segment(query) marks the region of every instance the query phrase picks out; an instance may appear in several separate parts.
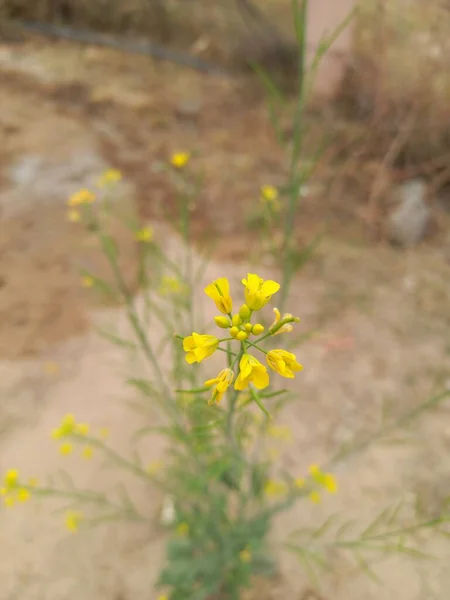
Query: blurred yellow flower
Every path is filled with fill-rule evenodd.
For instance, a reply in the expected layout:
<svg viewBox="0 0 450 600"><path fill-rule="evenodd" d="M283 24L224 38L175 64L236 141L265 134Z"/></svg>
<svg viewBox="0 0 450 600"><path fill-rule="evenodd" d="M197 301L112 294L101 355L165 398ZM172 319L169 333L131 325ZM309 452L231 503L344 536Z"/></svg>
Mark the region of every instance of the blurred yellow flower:
<svg viewBox="0 0 450 600"><path fill-rule="evenodd" d="M86 436L90 433L89 432L90 429L88 424L79 423L81 424L76 424L75 428L74 429L74 433L78 433L77 434L82 436Z"/></svg>
<svg viewBox="0 0 450 600"><path fill-rule="evenodd" d="M275 439L288 442L292 440L292 432L290 428L286 426L277 426L273 425L268 427L267 432L269 436Z"/></svg>
<svg viewBox="0 0 450 600"><path fill-rule="evenodd" d="M88 275L84 275L81 279L81 283L84 288L89 288L93 287L94 283L94 281L93 277Z"/></svg>
<svg viewBox="0 0 450 600"><path fill-rule="evenodd" d="M263 185L260 190L261 194L261 200L264 201L268 202L272 202L276 201L279 195L277 188L271 185Z"/></svg>
<svg viewBox="0 0 450 600"><path fill-rule="evenodd" d="M320 485L326 489L329 493L333 494L338 491L338 484L336 478L330 473L325 473L321 470L317 464L314 464L309 467L309 472L313 480Z"/></svg>
<svg viewBox="0 0 450 600"><path fill-rule="evenodd" d="M277 189L274 186L266 185L261 188L260 193L260 202L269 206L274 212L278 212L281 210L281 206L280 202L278 198L279 194Z"/></svg>
<svg viewBox="0 0 450 600"><path fill-rule="evenodd" d="M19 488L17 491L17 500L22 503L23 503L29 500L31 496L30 492L27 489L23 488Z"/></svg>
<svg viewBox="0 0 450 600"><path fill-rule="evenodd" d="M296 487L300 489L304 487L306 482L304 478L296 478L294 481L295 488Z"/></svg>
<svg viewBox="0 0 450 600"><path fill-rule="evenodd" d="M104 440L108 438L110 433L108 428L106 427L104 427L99 430L99 437Z"/></svg>
<svg viewBox="0 0 450 600"><path fill-rule="evenodd" d="M118 182L122 179L122 174L119 170L111 168L105 171L100 177L97 182L97 186L100 188L103 188L109 185L113 185Z"/></svg>
<svg viewBox="0 0 450 600"><path fill-rule="evenodd" d="M312 491L308 496L311 502L315 504L317 504L321 502L321 497L319 492L317 491Z"/></svg>
<svg viewBox="0 0 450 600"><path fill-rule="evenodd" d="M163 462L159 460L155 460L150 462L146 469L147 473L151 475L153 475L160 471L163 466Z"/></svg>
<svg viewBox="0 0 450 600"><path fill-rule="evenodd" d="M204 386L209 387L215 386L211 398L210 403L219 403L227 389L232 384L234 377L234 372L229 368L225 368L218 374L216 378L205 381Z"/></svg>
<svg viewBox="0 0 450 600"><path fill-rule="evenodd" d="M323 479L323 485L327 490L329 493L333 494L337 492L338 490L338 484L336 479L332 474L328 473L325 473Z"/></svg>
<svg viewBox="0 0 450 600"><path fill-rule="evenodd" d="M268 303L273 295L280 289L280 284L274 281L270 280L265 281L257 275L255 274L248 273L247 278L242 279L242 282L245 287L245 296L246 304L250 310L255 311L260 309Z"/></svg>
<svg viewBox="0 0 450 600"><path fill-rule="evenodd" d="M186 353L186 361L190 364L197 362L199 363L213 354L217 348L220 340L214 336L206 334L200 334L193 332L191 336L184 338L183 343L183 348Z"/></svg>
<svg viewBox="0 0 450 600"><path fill-rule="evenodd" d="M10 495L4 497L4 505L8 508L12 508L15 504L16 501L14 497Z"/></svg>
<svg viewBox="0 0 450 600"><path fill-rule="evenodd" d="M177 152L172 155L170 161L172 165L176 168L180 168L180 169L186 166L189 161L191 156L191 152Z"/></svg>
<svg viewBox="0 0 450 600"><path fill-rule="evenodd" d="M84 447L82 451L82 457L87 460L90 460L93 456L94 451L92 447L93 446L88 445Z"/></svg>
<svg viewBox="0 0 450 600"><path fill-rule="evenodd" d="M164 296L169 295L177 295L185 292L186 286L181 283L179 279L173 276L168 276L166 275L161 278L161 281L159 289L159 293Z"/></svg>
<svg viewBox="0 0 450 600"><path fill-rule="evenodd" d="M7 491L14 489L18 486L19 476L19 471L15 469L11 469L6 472L6 473L3 480L4 484L5 487Z"/></svg>
<svg viewBox="0 0 450 600"><path fill-rule="evenodd" d="M185 537L189 532L189 524L185 522L179 523L176 529L176 533L181 537Z"/></svg>
<svg viewBox="0 0 450 600"><path fill-rule="evenodd" d="M263 389L269 385L269 376L266 367L259 362L256 358L251 355L245 353L242 357L239 364L240 371L234 386L236 390L241 391L248 387L249 383L252 382L257 389Z"/></svg>
<svg viewBox="0 0 450 600"><path fill-rule="evenodd" d="M283 495L288 491L288 487L286 483L278 481L272 480L267 480L264 489L265 494L271 497Z"/></svg>
<svg viewBox="0 0 450 600"><path fill-rule="evenodd" d="M266 358L268 365L277 373L286 378L295 378L295 372L300 372L304 367L296 361L296 357L294 354L282 349L276 349L268 352Z"/></svg>
<svg viewBox="0 0 450 600"><path fill-rule="evenodd" d="M69 207L73 207L86 204L90 204L96 200L95 194L86 188L82 188L71 196L70 197L67 203Z"/></svg>
<svg viewBox="0 0 450 600"><path fill-rule="evenodd" d="M140 242L146 243L150 243L153 239L154 233L153 228L149 226L142 228L135 233L135 239Z"/></svg>
<svg viewBox="0 0 450 600"><path fill-rule="evenodd" d="M68 414L63 417L60 427L52 431L51 436L52 438L57 440L72 435L75 431L77 424L75 418L73 414Z"/></svg>
<svg viewBox="0 0 450 600"><path fill-rule="evenodd" d="M204 289L205 294L214 301L218 310L224 314L229 314L232 310L232 299L230 295L229 281L225 278L220 278L215 280ZM239 317L239 315L235 315L235 317ZM236 326L236 323L232 324Z"/></svg>
<svg viewBox="0 0 450 600"><path fill-rule="evenodd" d="M67 530L72 533L76 533L83 518L82 513L73 511L67 511L65 518L65 525Z"/></svg>
<svg viewBox="0 0 450 600"><path fill-rule="evenodd" d="M30 478L28 481L28 486L32 488L36 487L37 486L39 482L37 478Z"/></svg>
<svg viewBox="0 0 450 600"><path fill-rule="evenodd" d="M81 214L78 210L74 209L70 209L67 214L67 217L69 221L75 223L80 221L81 219Z"/></svg>
<svg viewBox="0 0 450 600"><path fill-rule="evenodd" d="M241 551L240 551L239 555L240 559L243 563L247 563L251 562L252 558L252 554L250 550L247 548L246 548Z"/></svg>
<svg viewBox="0 0 450 600"><path fill-rule="evenodd" d="M68 455L72 453L73 451L73 446L70 442L66 442L62 444L61 444L59 448L60 453L63 455Z"/></svg>

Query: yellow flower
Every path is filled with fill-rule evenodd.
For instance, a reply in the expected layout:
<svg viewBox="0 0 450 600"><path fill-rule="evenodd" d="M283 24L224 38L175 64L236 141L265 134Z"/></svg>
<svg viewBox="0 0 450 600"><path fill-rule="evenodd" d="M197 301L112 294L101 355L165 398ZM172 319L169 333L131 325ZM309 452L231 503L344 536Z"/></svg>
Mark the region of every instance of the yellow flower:
<svg viewBox="0 0 450 600"><path fill-rule="evenodd" d="M271 497L282 495L284 495L288 490L286 483L272 480L267 480L264 488L265 494Z"/></svg>
<svg viewBox="0 0 450 600"><path fill-rule="evenodd" d="M68 206L73 207L77 206L91 203L95 201L96 197L94 193L87 189L83 188L71 196L68 201Z"/></svg>
<svg viewBox="0 0 450 600"><path fill-rule="evenodd" d="M270 185L266 185L261 187L260 201L269 205L276 211L279 211L281 207L280 203L278 199L279 194L277 188Z"/></svg>
<svg viewBox="0 0 450 600"><path fill-rule="evenodd" d="M52 431L51 437L57 440L71 435L74 433L77 426L75 418L73 414L69 414L63 417L60 427Z"/></svg>
<svg viewBox="0 0 450 600"><path fill-rule="evenodd" d="M189 524L185 522L179 523L176 529L176 533L181 537L182 537L186 536L189 532Z"/></svg>
<svg viewBox="0 0 450 600"><path fill-rule="evenodd" d="M87 436L89 433L89 425L87 424L76 424L75 429L74 427L74 432L81 436Z"/></svg>
<svg viewBox="0 0 450 600"><path fill-rule="evenodd" d="M150 243L152 241L154 233L153 228L148 226L148 227L141 228L140 230L136 231L135 235L135 239L140 242L146 243Z"/></svg>
<svg viewBox="0 0 450 600"><path fill-rule="evenodd" d="M328 473L325 473L323 477L323 485L327 490L329 493L333 494L337 492L338 490L338 485L336 479L332 474Z"/></svg>
<svg viewBox="0 0 450 600"><path fill-rule="evenodd" d="M28 481L28 486L32 488L36 487L37 486L39 482L37 478L30 478Z"/></svg>
<svg viewBox="0 0 450 600"><path fill-rule="evenodd" d="M197 362L199 363L213 354L217 348L220 340L214 336L206 334L200 334L193 332L191 336L184 338L183 343L183 348L186 353L186 361L190 364Z"/></svg>
<svg viewBox="0 0 450 600"><path fill-rule="evenodd" d="M84 275L81 279L81 283L84 288L89 288L93 287L94 283L94 281L93 277L88 275Z"/></svg>
<svg viewBox="0 0 450 600"><path fill-rule="evenodd" d="M239 555L240 559L243 563L247 563L251 562L252 557L252 553L251 552L248 548L246 548L241 551L240 551Z"/></svg>
<svg viewBox="0 0 450 600"><path fill-rule="evenodd" d="M184 293L186 286L181 283L176 277L164 275L161 279L161 283L159 289L159 293L164 296L172 294L175 295Z"/></svg>
<svg viewBox="0 0 450 600"><path fill-rule="evenodd" d="M268 435L272 438L288 442L292 440L292 432L290 428L286 426L270 426L267 430Z"/></svg>
<svg viewBox="0 0 450 600"><path fill-rule="evenodd" d="M67 511L65 518L65 525L68 531L75 533L78 531L81 520L82 522L83 517L82 513L77 512L73 511Z"/></svg>
<svg viewBox="0 0 450 600"><path fill-rule="evenodd" d="M226 368L219 372L218 377L205 381L204 385L207 387L215 386L211 398L210 403L219 403L227 389L232 384L234 377L233 371L229 368Z"/></svg>
<svg viewBox="0 0 450 600"><path fill-rule="evenodd" d="M281 333L287 332L291 332L293 330L293 326L289 323L285 323L278 327L277 326L281 320L281 316L280 311L276 308L274 308L273 311L275 314L275 318L274 322L270 326L269 330L272 335L277 335ZM298 322L301 320L297 317L292 317L294 316L288 313L285 313L282 319L283 321L289 319L293 322Z"/></svg>
<svg viewBox="0 0 450 600"><path fill-rule="evenodd" d="M61 454L64 455L68 455L72 453L73 451L73 446L70 442L66 442L62 444L61 445L59 449Z"/></svg>
<svg viewBox="0 0 450 600"><path fill-rule="evenodd" d="M277 189L273 186L269 185L265 185L261 187L261 198L266 201L270 202L275 200L277 199L279 194Z"/></svg>
<svg viewBox="0 0 450 600"><path fill-rule="evenodd" d="M246 279L242 279L242 282L245 287L245 294L246 304L250 310L255 311L260 309L268 303L273 295L280 289L280 285L277 282L270 280L265 281L257 275L249 273Z"/></svg>
<svg viewBox="0 0 450 600"><path fill-rule="evenodd" d="M235 389L240 391L244 389L252 382L257 389L263 389L269 385L269 376L265 366L260 363L256 358L248 354L244 354L241 359L239 364L240 370L239 374L234 385Z"/></svg>
<svg viewBox="0 0 450 600"><path fill-rule="evenodd" d="M67 216L68 220L71 222L75 223L80 221L81 219L81 213L77 210L73 208L69 210L68 209Z"/></svg>
<svg viewBox="0 0 450 600"><path fill-rule="evenodd" d="M20 488L17 492L17 500L22 503L23 503L29 500L31 496L29 491L28 490L24 488Z"/></svg>
<svg viewBox="0 0 450 600"><path fill-rule="evenodd" d="M113 185L118 182L122 179L122 173L118 170L112 168L105 171L97 181L97 185L99 188L103 188L109 185Z"/></svg>
<svg viewBox="0 0 450 600"><path fill-rule="evenodd" d="M16 501L14 497L10 495L9 495L5 497L4 498L4 505L8 508L12 508L15 504Z"/></svg>
<svg viewBox="0 0 450 600"><path fill-rule="evenodd" d="M99 430L99 437L104 440L108 438L109 434L109 429L105 427L104 427Z"/></svg>
<svg viewBox="0 0 450 600"><path fill-rule="evenodd" d="M87 460L90 460L93 456L94 451L92 447L88 445L84 447L82 451L82 457Z"/></svg>
<svg viewBox="0 0 450 600"><path fill-rule="evenodd" d="M305 485L305 479L303 478L296 478L294 481L295 488L296 487L300 489L304 487Z"/></svg>
<svg viewBox="0 0 450 600"><path fill-rule="evenodd" d="M151 475L153 475L160 471L163 465L162 461L156 460L150 462L146 469L147 473Z"/></svg>
<svg viewBox="0 0 450 600"><path fill-rule="evenodd" d="M229 284L228 279L224 278L219 278L214 281L210 284L204 289L205 294L212 299L215 303L218 310L224 314L229 314L232 310L232 299L230 295L229 288Z"/></svg>
<svg viewBox="0 0 450 600"><path fill-rule="evenodd" d="M314 464L309 467L309 472L313 480L320 485L325 488L328 492L333 494L337 492L338 486L336 479L331 473L325 473L320 469L318 465Z"/></svg>
<svg viewBox="0 0 450 600"><path fill-rule="evenodd" d="M168 597L165 595L160 595L157 600L168 600Z"/></svg>
<svg viewBox="0 0 450 600"><path fill-rule="evenodd" d="M5 487L7 491L14 489L18 486L19 476L19 472L15 469L11 469L6 472L6 473L3 480L4 482Z"/></svg>
<svg viewBox="0 0 450 600"><path fill-rule="evenodd" d="M288 351L280 349L276 349L268 352L266 356L267 363L272 369L285 378L294 378L295 376L294 372L302 371L303 366L296 361L296 356Z"/></svg>
<svg viewBox="0 0 450 600"><path fill-rule="evenodd" d="M309 498L312 503L317 504L321 502L321 497L319 492L317 491L313 491L309 494Z"/></svg>
<svg viewBox="0 0 450 600"><path fill-rule="evenodd" d="M176 168L180 168L180 169L186 166L189 161L191 156L190 152L177 152L172 155L170 161L172 165Z"/></svg>

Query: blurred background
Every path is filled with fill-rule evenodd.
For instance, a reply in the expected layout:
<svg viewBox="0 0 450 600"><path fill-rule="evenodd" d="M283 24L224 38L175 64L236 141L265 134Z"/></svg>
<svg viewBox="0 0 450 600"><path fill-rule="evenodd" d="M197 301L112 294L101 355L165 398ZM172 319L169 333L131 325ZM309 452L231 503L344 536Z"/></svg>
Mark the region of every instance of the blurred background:
<svg viewBox="0 0 450 600"><path fill-rule="evenodd" d="M264 88L251 67L255 62L265 68L285 97L282 128L287 137L295 105L297 58L290 0L0 0L0 458L22 455L25 463L34 460L29 428L42 437L53 412L71 403L89 404L88 396L95 390L97 412L102 413L117 385L103 369L117 358L92 339L92 325L115 309L93 299L80 285L79 268L102 273L105 267L86 235L66 220L66 199L81 187L89 187L106 168L119 169L124 176L118 193L132 203L144 221L161 226L167 246L172 238L171 219L175 219L176 194L155 164L179 150L191 151L205 184L193 210L194 247L201 249L214 238L213 263L218 271L246 273L261 234L251 217L261 185L283 185L286 168L269 120ZM301 208L294 228L299 249L320 235L322 240L294 286L291 310L319 333L305 350L304 394L314 402L297 417L315 424L298 430L299 443L325 450L329 444L345 441L354 429L375 423L386 399L403 408L438 388L450 388L450 74L450 2L442 0L310 0L307 51L311 58L324 33L336 28L353 9L355 15L322 60L308 110L311 140L325 138L326 147L308 185L301 192ZM450 494L450 470L444 459L450 443L450 430L441 416L426 421L418 435L426 450L418 456L415 449L374 454L368 467L359 473L351 497L361 508L374 501L373 484L381 485L376 502L389 498L394 486L418 496L432 515ZM53 561L54 539L48 537L45 551L27 537L28 523L18 518L5 524L14 543L11 552L0 551L7 583L0 600L8 600L24 585L22 598L72 598L58 574L62 566L56 562L32 592L22 573L39 573L42 559ZM141 583L123 570L131 564L147 569L146 541L135 542L120 541L110 562L103 542L92 546L90 598L131 599ZM383 575L394 591L383 599L447 599L450 582L444 568L427 571L400 569L387 562ZM349 583L345 571L324 600L380 597L367 582ZM314 598L294 568L288 566L280 594L296 588L303 599ZM123 235L119 259L131 277L135 263L135 243ZM80 548L68 571L74 579L86 568ZM101 591L99 566L121 572ZM109 420L117 423L120 413L112 413ZM263 256L265 270L274 265Z"/></svg>

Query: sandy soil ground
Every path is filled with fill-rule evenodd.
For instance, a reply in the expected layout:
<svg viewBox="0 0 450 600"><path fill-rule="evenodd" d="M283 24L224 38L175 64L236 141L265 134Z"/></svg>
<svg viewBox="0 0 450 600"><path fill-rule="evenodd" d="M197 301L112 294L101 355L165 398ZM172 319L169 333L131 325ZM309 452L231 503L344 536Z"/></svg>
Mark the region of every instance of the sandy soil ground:
<svg viewBox="0 0 450 600"><path fill-rule="evenodd" d="M121 308L99 306L80 286L78 267L104 272L104 266L77 227L66 223L64 202L69 193L92 181L105 166L119 166L125 173L127 195L134 196L145 219L160 217L162 204L172 202L171 190L160 176L143 167L181 147L195 147L208 182L204 199L199 200L196 230L199 235L214 226L223 235L218 258L210 264L204 281L223 274L234 280L247 271L245 227L232 209L246 198L251 203L259 184L276 177L278 164L261 102L243 104L238 84L204 79L133 57L132 62L113 53L79 49L67 44L50 47L37 45L0 48L0 130L2 138L0 149L0 471L14 466L40 478L59 468L68 468L79 485L109 487L118 475L97 463L59 457L48 434L64 413L74 412L80 419L111 428L113 445L127 454L131 451L130 435L143 418L128 407L133 395L124 385L124 376L134 367L117 349L94 334L95 324L126 328ZM398 415L439 390L450 388L449 354L450 316L448 305L450 274L448 248L429 243L407 253L347 240L342 236L330 236L293 287L289 308L301 317L304 330L317 329L320 334L298 351L306 370L295 384L298 400L285 416L296 436L281 458L301 474L310 463L325 460L338 446L363 430L377 429L386 401ZM146 529L117 524L68 537L62 529L60 515L51 514L48 504L31 504L9 511L1 509L0 600L24 599L69 600L131 600L138 597L156 597L151 586L164 556L164 535L156 521L161 496L130 481L131 493L155 513L155 525ZM339 466L340 493L317 507L301 504L278 521L274 538L281 541L292 528L336 512L367 524L375 512L402 499L409 503L419 496L429 516L440 513L450 492L448 407L444 407L409 432L407 445L380 445ZM382 586L359 574L349 562L336 558L336 571L323 579L322 597L327 600L427 600L448 598L450 545L425 535L422 543L436 558L419 563L404 557L382 559L377 566ZM267 591L270 597L310 599L309 585L296 558L279 553L283 579ZM124 235L120 245L125 268L133 266L135 248ZM161 226L160 234L170 252L181 251L176 237ZM160 455L163 447L157 439L144 450L150 461ZM185 100L200 102L201 111L186 115ZM207 306L204 317L213 316L212 308Z"/></svg>

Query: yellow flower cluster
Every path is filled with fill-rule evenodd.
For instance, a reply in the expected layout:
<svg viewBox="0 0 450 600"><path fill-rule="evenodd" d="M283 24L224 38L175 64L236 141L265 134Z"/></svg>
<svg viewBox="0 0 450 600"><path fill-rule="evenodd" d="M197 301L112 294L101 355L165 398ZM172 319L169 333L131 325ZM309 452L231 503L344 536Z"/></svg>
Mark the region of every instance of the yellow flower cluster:
<svg viewBox="0 0 450 600"><path fill-rule="evenodd" d="M51 435L52 439L62 442L60 443L59 450L62 455L68 455L72 453L74 448L73 441L82 441L83 445L81 451L81 455L84 459L88 460L92 458L94 451L92 444L94 438L88 438L90 431L89 425L84 423L78 423L72 413L64 416L59 427L52 430ZM108 429L102 428L99 432L98 438L105 439L108 435Z"/></svg>
<svg viewBox="0 0 450 600"><path fill-rule="evenodd" d="M9 469L3 477L3 485L0 489L0 494L3 498L4 504L7 507L12 507L17 503L15 502L23 503L27 501L31 498L31 494L30 490L37 485L37 479L30 479L26 484L20 481L20 475L18 470L14 469Z"/></svg>
<svg viewBox="0 0 450 600"><path fill-rule="evenodd" d="M315 504L321 502L320 488L324 489L331 494L337 493L338 485L335 477L330 473L325 473L316 465L311 465L309 468L309 481L304 478L297 478L292 482L295 487L299 489L305 489L309 492L308 496L311 502ZM282 482L268 479L265 484L264 490L267 496L273 497L286 494L289 490L289 486L286 482Z"/></svg>
<svg viewBox="0 0 450 600"><path fill-rule="evenodd" d="M314 484L320 488L325 489L328 493L333 494L338 491L338 485L335 476L330 473L325 473L320 469L318 465L314 464L309 467L309 474L314 486ZM312 489L308 496L313 503L319 503L321 500L320 490L316 489ZM294 485L298 488L302 489L307 485L307 481L303 478L298 478L294 481Z"/></svg>
<svg viewBox="0 0 450 600"><path fill-rule="evenodd" d="M163 296L173 296L182 295L187 293L187 286L180 281L177 277L164 275L161 279L160 286L158 292Z"/></svg>
<svg viewBox="0 0 450 600"><path fill-rule="evenodd" d="M84 206L89 205L95 202L97 198L96 193L86 188L82 188L71 195L67 201L68 211L68 220L75 223L80 221L83 213L79 211ZM106 170L99 178L97 182L97 188L101 189L113 186L122 179L122 174L119 170L111 168Z"/></svg>
<svg viewBox="0 0 450 600"><path fill-rule="evenodd" d="M263 324L251 322L253 313L263 308L280 289L279 283L271 280L265 280L255 274L250 273L242 281L244 288L245 302L237 312L233 314L233 305L228 279L218 278L205 288L206 295L213 300L218 310L222 313L214 319L217 326L223 329L228 329L230 338L220 339L213 335L194 333L183 339L183 347L186 353L186 360L189 364L202 362L216 351L221 341L236 340L240 343L240 350L231 368L224 369L214 378L207 380L204 385L213 389L211 402L219 402L225 392L233 382L235 390L245 390L251 383L258 389L265 389L269 384L269 375L265 366L249 352L253 347L265 354L267 365L275 372L286 378L295 378L295 373L302 370L302 365L298 363L294 354L282 349L276 349L266 352L257 346L258 342L267 337L292 330L291 323L298 322L298 318L286 313L282 318L278 309L274 309L276 317L265 336ZM238 361L239 370L235 380L234 365ZM250 336L262 336L250 342Z"/></svg>
<svg viewBox="0 0 450 600"><path fill-rule="evenodd" d="M105 171L100 177L97 182L97 187L101 189L110 186L112 186L121 181L122 177L122 173L116 169L112 168Z"/></svg>

